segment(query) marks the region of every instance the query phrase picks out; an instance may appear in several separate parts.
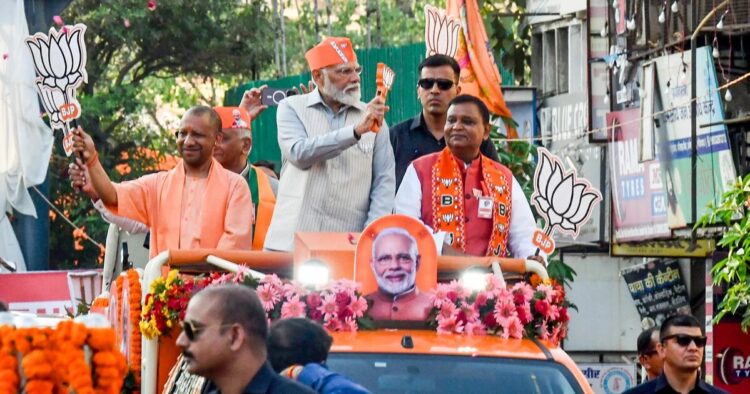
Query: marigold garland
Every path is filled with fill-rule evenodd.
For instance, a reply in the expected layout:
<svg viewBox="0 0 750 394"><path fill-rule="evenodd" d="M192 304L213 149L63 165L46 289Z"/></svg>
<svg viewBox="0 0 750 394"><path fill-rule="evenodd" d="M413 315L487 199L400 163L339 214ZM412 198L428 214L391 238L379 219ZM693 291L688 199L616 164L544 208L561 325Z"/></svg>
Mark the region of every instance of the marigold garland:
<svg viewBox="0 0 750 394"><path fill-rule="evenodd" d="M0 327L0 394L7 394L23 392L30 394L45 394L73 392L77 394L114 394L119 392L127 372L127 366L124 356L116 349L114 330L106 328L89 329L83 324L68 319L59 323L56 329L46 328L16 328L5 325ZM92 350L91 360L93 368L86 363L85 345ZM26 382L24 387L20 388L21 376L19 372L23 373ZM17 356L21 356L20 367L17 360Z"/></svg>
<svg viewBox="0 0 750 394"><path fill-rule="evenodd" d="M117 279L113 283L113 289L115 300L114 310L108 311L109 316L115 330L117 343L121 343L124 335L123 330L123 326L121 321L123 302L123 286L126 276L120 274ZM114 306L110 305L110 309Z"/></svg>
<svg viewBox="0 0 750 394"><path fill-rule="evenodd" d="M138 272L134 269L129 269L126 274L129 291L128 296L128 302L130 330L130 336L129 363L130 369L134 375L136 386L140 386L141 370L141 334L140 330L141 308L141 281Z"/></svg>

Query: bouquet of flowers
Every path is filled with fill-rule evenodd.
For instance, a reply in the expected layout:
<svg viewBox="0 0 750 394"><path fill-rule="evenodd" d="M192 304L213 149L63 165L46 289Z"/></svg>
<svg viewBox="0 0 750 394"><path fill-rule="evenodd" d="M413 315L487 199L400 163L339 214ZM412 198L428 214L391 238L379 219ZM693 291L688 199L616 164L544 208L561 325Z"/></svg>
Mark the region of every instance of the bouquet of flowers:
<svg viewBox="0 0 750 394"><path fill-rule="evenodd" d="M318 291L310 291L293 282L283 282L275 275L268 275L261 280L257 291L269 320L273 320L294 317L307 317L324 325L327 329L335 331L356 331L360 325L367 327L372 325L369 319L364 316L368 308L368 303L361 294L361 285L357 283L346 279L335 281Z"/></svg>
<svg viewBox="0 0 750 394"><path fill-rule="evenodd" d="M176 270L171 270L166 278L160 278L153 282L146 297L141 317L140 327L141 333L150 339L163 335L184 318L189 299L196 292L206 287L229 283L243 284L256 290L266 313L269 322L279 319L294 317L307 317L322 324L328 329L336 331L355 331L361 326L370 327L372 322L365 316L368 306L367 301L362 297L359 284L348 280L341 280L333 282L321 290L315 291L307 289L294 282L282 280L275 275L267 275L259 281L249 274L249 270L242 266L237 273L220 274L216 272L204 277L182 278Z"/></svg>
<svg viewBox="0 0 750 394"><path fill-rule="evenodd" d="M447 284L439 284L432 296L433 309L430 316L430 324L440 333L464 333L470 335L495 335L505 338L539 337L556 345L566 337L569 318L567 310L568 306L563 287L548 281L533 287L527 283L518 283L507 289L503 280L491 274L487 274L485 288L480 291L469 292L457 280Z"/></svg>

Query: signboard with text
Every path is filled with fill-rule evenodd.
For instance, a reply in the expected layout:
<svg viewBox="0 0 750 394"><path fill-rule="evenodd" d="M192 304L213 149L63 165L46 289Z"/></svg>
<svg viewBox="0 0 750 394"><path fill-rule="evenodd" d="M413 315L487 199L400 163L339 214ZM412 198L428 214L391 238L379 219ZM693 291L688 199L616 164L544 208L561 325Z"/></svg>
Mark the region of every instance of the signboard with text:
<svg viewBox="0 0 750 394"><path fill-rule="evenodd" d="M636 386L636 364L592 364L578 363L577 365L586 378L595 394L620 394L631 388Z"/></svg>
<svg viewBox="0 0 750 394"><path fill-rule="evenodd" d="M661 107L665 112L660 118L662 126L654 131L668 138L657 138L656 152L659 152L662 175L668 203L668 224L670 228L682 228L696 220L691 215L691 149L691 88L689 76L691 72L690 56L682 52L655 58L656 71L658 83L656 91L659 95ZM736 176L726 125L720 124L725 118L710 46L705 46L697 49L696 71L697 75L697 151L698 155L696 172L698 188L696 201L698 216L704 213L709 202L716 202ZM714 124L709 127L699 127L705 124Z"/></svg>
<svg viewBox="0 0 750 394"><path fill-rule="evenodd" d="M669 237L671 232L667 224L667 203L661 179L661 172L658 160L639 162L638 158L640 122L639 121L640 113L639 108L607 113L607 124L613 127L612 132L613 140L610 144L609 166L612 183L612 220L614 241L633 241Z"/></svg>
<svg viewBox="0 0 750 394"><path fill-rule="evenodd" d="M668 261L655 260L644 264L626 268L621 272L641 318L652 318L658 326L665 318L682 310L689 314L689 296L687 287L681 274L679 265L676 260Z"/></svg>
<svg viewBox="0 0 750 394"><path fill-rule="evenodd" d="M750 333L743 333L738 319L734 320L726 318L713 327L713 363L714 369L713 384L732 393L750 393Z"/></svg>

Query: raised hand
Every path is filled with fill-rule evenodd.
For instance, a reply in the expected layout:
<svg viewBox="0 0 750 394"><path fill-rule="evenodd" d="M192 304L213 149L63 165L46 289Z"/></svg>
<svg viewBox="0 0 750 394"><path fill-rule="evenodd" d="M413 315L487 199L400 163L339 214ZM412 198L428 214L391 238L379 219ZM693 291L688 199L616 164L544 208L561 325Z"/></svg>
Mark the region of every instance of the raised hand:
<svg viewBox="0 0 750 394"><path fill-rule="evenodd" d="M261 99L262 95L262 91L267 88L267 85L263 85L260 87L253 88L244 92L242 100L239 106L247 111L250 116L253 120L257 118L267 107L266 105L263 105Z"/></svg>
<svg viewBox="0 0 750 394"><path fill-rule="evenodd" d="M388 112L389 108L385 103L385 100L381 97L376 97L367 104L365 117L363 119L359 124L355 126L354 130L357 135L360 136L372 130L374 125L381 125L384 119L384 115Z"/></svg>

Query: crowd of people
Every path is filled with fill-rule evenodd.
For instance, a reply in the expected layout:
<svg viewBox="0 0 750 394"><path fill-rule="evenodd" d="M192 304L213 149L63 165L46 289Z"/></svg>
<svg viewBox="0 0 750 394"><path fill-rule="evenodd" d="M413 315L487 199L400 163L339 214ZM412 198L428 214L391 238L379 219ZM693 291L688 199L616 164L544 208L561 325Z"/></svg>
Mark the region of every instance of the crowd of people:
<svg viewBox="0 0 750 394"><path fill-rule="evenodd" d="M175 168L119 183L112 182L99 161L93 139L81 128L74 130L74 147L81 157L69 167L73 186L88 196L105 219L130 232L150 232L150 257L166 250L195 248L292 251L294 232L361 232L369 222L394 212L419 218L434 234L439 253L530 258L545 262L530 240L536 223L525 195L511 171L501 163L490 139L490 114L486 105L476 97L460 94L459 66L453 58L442 55L429 56L416 67L420 77L416 89L423 111L389 129L384 117L390 108L380 96L363 103L360 90L361 68L349 38L326 38L305 54L315 84L299 95L288 97L279 104L277 115L278 142L284 162L278 179L266 168L247 163L252 146L252 121L266 108L261 101L262 88L247 91L238 107L192 107L186 111L175 134L180 160ZM208 378L208 393L366 393L366 389L324 366L332 340L321 327L306 319L286 319L268 327L261 303L253 290L239 285L223 285L202 290L190 300L177 344L181 347L190 372ZM705 342L701 325L691 317L680 316L666 320L659 331L652 330L638 341L638 354L650 381L630 392L719 392L698 378ZM378 236L371 266L378 279L378 292L370 296L375 313L394 319L395 304L428 305L410 275L420 266L413 237L397 230ZM422 319L426 308L404 308L405 319ZM387 282L398 275L398 283Z"/></svg>
<svg viewBox="0 0 750 394"><path fill-rule="evenodd" d="M513 174L501 164L489 136L489 110L476 96L460 95L459 66L453 58L443 55L430 56L418 65L419 81L416 90L423 108L422 112L390 129L384 118L390 107L378 96L366 103L361 100L360 81L361 69L350 39L333 37L324 40L305 54L314 82L304 93L281 100L277 113L278 142L283 163L278 181L263 168L247 164L252 145L252 120L266 108L261 101L262 88L247 91L238 107L192 107L184 114L175 137L180 158L176 168L113 184L101 164L92 139L80 127L74 131L74 148L81 156L69 171L74 186L90 197L105 219L130 232L150 232L150 257L169 249L203 248L292 251L295 232L360 232L375 219L395 212L417 217L434 232L440 253L528 257L544 261L530 241L535 225L530 206Z"/></svg>

